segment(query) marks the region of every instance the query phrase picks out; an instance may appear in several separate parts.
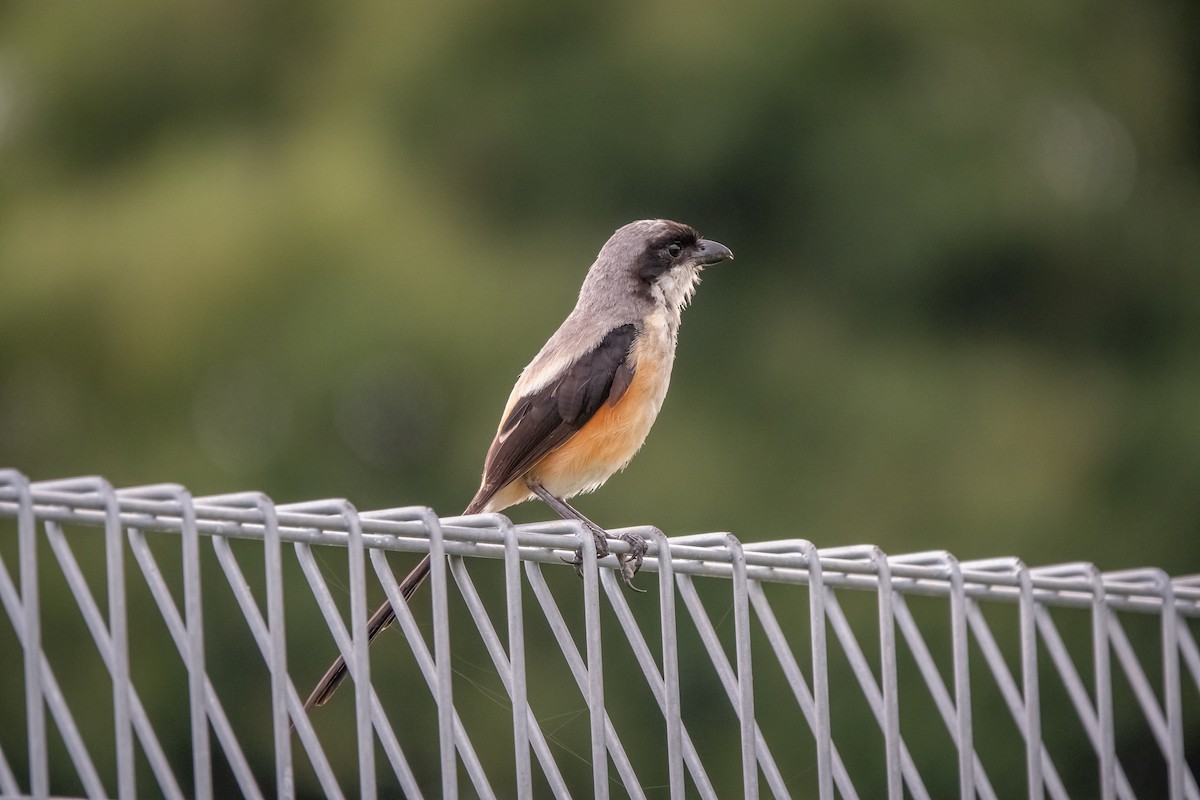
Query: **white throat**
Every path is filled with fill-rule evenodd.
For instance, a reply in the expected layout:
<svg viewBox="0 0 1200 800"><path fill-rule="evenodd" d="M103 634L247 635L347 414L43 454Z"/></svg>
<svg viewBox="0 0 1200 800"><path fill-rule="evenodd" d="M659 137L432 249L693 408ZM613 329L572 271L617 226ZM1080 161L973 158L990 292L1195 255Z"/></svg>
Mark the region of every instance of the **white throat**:
<svg viewBox="0 0 1200 800"><path fill-rule="evenodd" d="M695 292L700 280L699 270L694 267L685 269L671 270L661 275L652 288L652 296L658 308L671 322L671 331L675 331L679 324L681 311L687 306Z"/></svg>

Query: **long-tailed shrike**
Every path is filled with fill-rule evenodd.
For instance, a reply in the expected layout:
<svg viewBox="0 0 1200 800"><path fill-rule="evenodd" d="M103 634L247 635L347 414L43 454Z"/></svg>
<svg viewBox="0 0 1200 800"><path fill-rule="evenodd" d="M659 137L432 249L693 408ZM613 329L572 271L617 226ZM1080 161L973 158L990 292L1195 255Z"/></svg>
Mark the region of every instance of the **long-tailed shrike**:
<svg viewBox="0 0 1200 800"><path fill-rule="evenodd" d="M682 309L689 303L705 267L734 257L723 244L702 238L692 227L667 220L642 220L622 226L604 244L586 276L573 311L519 376L505 407L497 433L487 453L481 485L463 515L497 512L537 496L562 517L581 521L594 535L598 558L608 554L606 532L566 503L574 495L593 491L629 462L643 443L663 403L669 385ZM346 675L346 664L340 655L312 692L304 707L325 704ZM628 582L640 564L645 543L633 536L627 538L632 552L622 558L621 575ZM406 602L430 571L428 555L401 582L401 592ZM396 618L390 603L385 601L367 623L371 640Z"/></svg>

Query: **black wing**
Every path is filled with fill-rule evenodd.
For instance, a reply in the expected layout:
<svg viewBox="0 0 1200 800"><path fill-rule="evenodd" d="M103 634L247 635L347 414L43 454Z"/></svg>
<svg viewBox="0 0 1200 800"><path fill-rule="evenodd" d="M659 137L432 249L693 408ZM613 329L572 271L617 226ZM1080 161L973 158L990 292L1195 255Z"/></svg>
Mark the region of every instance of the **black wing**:
<svg viewBox="0 0 1200 800"><path fill-rule="evenodd" d="M556 379L537 391L520 398L504 421L486 459L483 485L469 507L477 511L497 492L522 475L540 459L567 440L585 425L605 403L614 404L621 398L632 381L634 370L628 359L637 333L634 325L628 324L611 330L597 346L574 362Z"/></svg>

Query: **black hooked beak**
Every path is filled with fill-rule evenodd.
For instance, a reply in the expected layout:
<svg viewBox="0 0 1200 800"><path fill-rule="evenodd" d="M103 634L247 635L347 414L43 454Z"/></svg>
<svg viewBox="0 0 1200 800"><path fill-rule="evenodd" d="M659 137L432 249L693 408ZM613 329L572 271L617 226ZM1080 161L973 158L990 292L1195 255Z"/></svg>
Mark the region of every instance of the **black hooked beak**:
<svg viewBox="0 0 1200 800"><path fill-rule="evenodd" d="M707 266L727 260L733 260L734 256L730 249L724 245L712 240L701 239L696 242L693 259L695 263L701 266Z"/></svg>

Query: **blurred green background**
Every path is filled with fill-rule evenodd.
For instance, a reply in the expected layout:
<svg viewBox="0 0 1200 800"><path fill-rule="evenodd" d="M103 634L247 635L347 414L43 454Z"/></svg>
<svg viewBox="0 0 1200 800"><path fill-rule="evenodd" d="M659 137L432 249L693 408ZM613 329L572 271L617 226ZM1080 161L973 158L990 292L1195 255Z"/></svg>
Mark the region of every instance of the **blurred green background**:
<svg viewBox="0 0 1200 800"><path fill-rule="evenodd" d="M582 3L225 2L180 5L138 0L99 4L0 4L0 462L38 479L100 473L118 486L176 480L199 494L258 488L281 502L342 495L362 509L422 503L454 515L475 492L483 455L514 377L570 309L587 266L612 230L631 219L668 216L732 247L738 261L710 270L684 323L671 395L646 447L628 470L578 506L604 525L656 524L671 534L727 529L748 540L803 536L822 546L872 542L891 552L947 548L963 559L1015 554L1032 564L1084 559L1107 569L1159 564L1177 573L1200 568L1200 6L1188 0L1019 1L996 6L907 0ZM521 522L549 516L533 505L512 510Z"/></svg>

